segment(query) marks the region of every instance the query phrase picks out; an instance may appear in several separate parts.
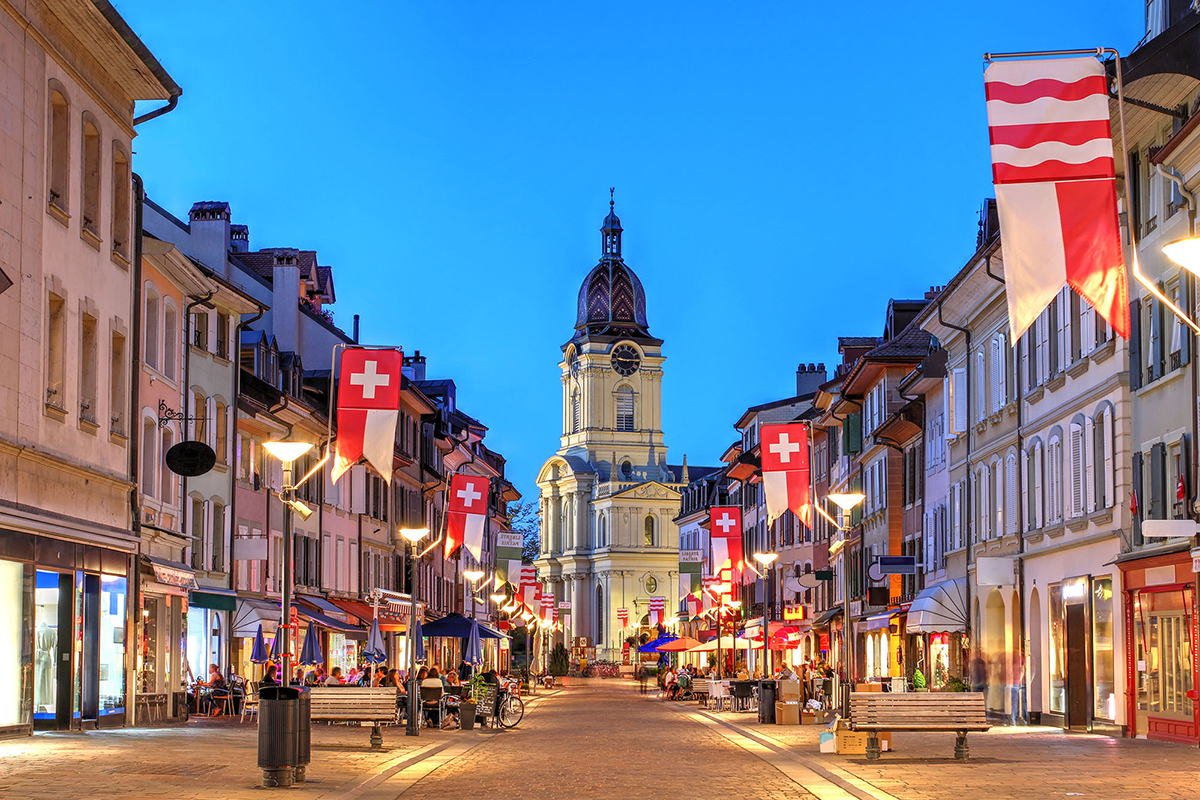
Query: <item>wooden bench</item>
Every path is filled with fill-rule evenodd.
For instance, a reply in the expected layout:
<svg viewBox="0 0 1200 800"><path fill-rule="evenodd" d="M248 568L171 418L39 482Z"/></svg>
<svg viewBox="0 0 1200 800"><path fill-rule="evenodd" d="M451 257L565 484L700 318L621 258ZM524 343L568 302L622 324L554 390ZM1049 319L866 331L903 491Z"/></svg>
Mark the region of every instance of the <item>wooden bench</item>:
<svg viewBox="0 0 1200 800"><path fill-rule="evenodd" d="M963 693L949 692L927 693L855 692L851 695L851 728L869 733L866 754L868 760L879 760L881 752L877 736L878 732L901 731L956 731L955 758L961 760L970 758L965 736L971 731L986 731L991 727L987 721L983 693Z"/></svg>
<svg viewBox="0 0 1200 800"><path fill-rule="evenodd" d="M397 690L393 687L370 688L366 687L312 687L309 691L311 703L311 720L317 721L369 723L373 724L370 742L372 748L380 749L383 743L381 727L382 723L395 721L397 716Z"/></svg>

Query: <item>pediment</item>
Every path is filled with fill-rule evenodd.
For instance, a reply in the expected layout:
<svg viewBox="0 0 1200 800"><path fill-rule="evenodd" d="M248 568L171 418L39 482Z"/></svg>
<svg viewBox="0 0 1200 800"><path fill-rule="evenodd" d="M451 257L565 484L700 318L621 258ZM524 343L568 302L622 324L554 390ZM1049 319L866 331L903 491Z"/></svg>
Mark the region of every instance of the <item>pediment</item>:
<svg viewBox="0 0 1200 800"><path fill-rule="evenodd" d="M629 488L615 494L611 495L611 499L645 499L668 500L677 500L681 498L681 493L657 481L649 481Z"/></svg>

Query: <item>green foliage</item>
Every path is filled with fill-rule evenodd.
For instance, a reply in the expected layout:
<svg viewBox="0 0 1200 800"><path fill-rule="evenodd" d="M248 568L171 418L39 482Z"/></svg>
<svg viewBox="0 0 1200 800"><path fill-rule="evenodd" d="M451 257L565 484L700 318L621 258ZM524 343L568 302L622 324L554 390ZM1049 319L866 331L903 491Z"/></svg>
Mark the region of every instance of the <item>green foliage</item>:
<svg viewBox="0 0 1200 800"><path fill-rule="evenodd" d="M537 506L533 500L509 504L507 509L508 513L508 522L511 530L521 533L523 538L522 562L526 564L532 564L538 557L540 553L540 544L539 521Z"/></svg>
<svg viewBox="0 0 1200 800"><path fill-rule="evenodd" d="M926 680L924 674L920 669L915 669L913 675L913 686L917 689L922 689L926 688Z"/></svg>
<svg viewBox="0 0 1200 800"><path fill-rule="evenodd" d="M943 691L952 692L966 692L970 691L969 686L960 678L956 677L952 677L942 686Z"/></svg>
<svg viewBox="0 0 1200 800"><path fill-rule="evenodd" d="M551 652L549 660L548 669L551 675L558 677L567 676L569 669L569 658L566 649L561 642L555 645Z"/></svg>
<svg viewBox="0 0 1200 800"><path fill-rule="evenodd" d="M477 671L472 677L468 684L469 697L477 703L481 702L486 694L488 684L484 681L482 673Z"/></svg>

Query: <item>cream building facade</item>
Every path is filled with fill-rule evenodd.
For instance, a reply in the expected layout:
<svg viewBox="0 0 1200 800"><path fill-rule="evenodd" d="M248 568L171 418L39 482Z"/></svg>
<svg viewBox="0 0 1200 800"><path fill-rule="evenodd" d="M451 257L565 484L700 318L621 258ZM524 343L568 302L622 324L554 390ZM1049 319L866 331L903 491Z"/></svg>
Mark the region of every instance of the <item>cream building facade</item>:
<svg viewBox="0 0 1200 800"><path fill-rule="evenodd" d="M560 636L575 644L582 636L595 648L597 658L620 659L622 641L648 623L650 598L663 598L668 616L678 607L679 532L675 520L689 475L685 466L668 466L661 421L664 342L650 335L646 317L646 299L641 283L621 257L621 223L611 209L602 226L602 260L586 277L580 291L574 335L564 346L560 366L563 403L561 447L546 461L537 478L540 495L541 553L536 562L539 578L558 601L571 603ZM616 611L626 607L631 627L622 630Z"/></svg>

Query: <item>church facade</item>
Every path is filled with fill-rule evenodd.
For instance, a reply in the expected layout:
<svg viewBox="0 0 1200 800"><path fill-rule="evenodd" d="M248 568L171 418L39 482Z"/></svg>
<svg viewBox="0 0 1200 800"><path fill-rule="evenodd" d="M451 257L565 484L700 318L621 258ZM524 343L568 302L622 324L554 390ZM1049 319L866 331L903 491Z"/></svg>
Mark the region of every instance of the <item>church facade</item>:
<svg viewBox="0 0 1200 800"><path fill-rule="evenodd" d="M682 491L699 470L668 464L661 422L664 341L649 335L644 287L621 257L622 226L611 207L602 227L602 255L579 289L575 332L561 350L562 430L559 449L541 468L537 480L540 495L541 551L536 563L543 590L571 603L560 637L569 645L585 637L601 659L620 660L623 640L647 623L651 598L663 598L668 617L678 606L679 533L675 523ZM622 630L617 611L628 608L629 627Z"/></svg>

